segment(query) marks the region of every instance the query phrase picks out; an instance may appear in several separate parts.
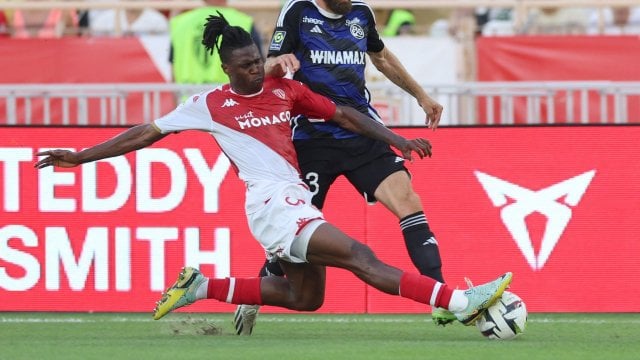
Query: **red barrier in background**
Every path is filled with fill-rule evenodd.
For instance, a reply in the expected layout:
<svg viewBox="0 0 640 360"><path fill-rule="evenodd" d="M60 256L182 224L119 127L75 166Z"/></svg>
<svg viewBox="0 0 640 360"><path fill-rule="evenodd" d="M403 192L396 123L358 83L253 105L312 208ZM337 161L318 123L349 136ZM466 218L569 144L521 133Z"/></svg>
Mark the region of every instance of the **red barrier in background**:
<svg viewBox="0 0 640 360"><path fill-rule="evenodd" d="M1 128L0 147L0 311L150 311L162 288L170 284L183 264L199 264L208 276L255 276L264 258L260 246L250 237L243 211L243 188L208 135L196 132L172 135L150 149L75 169L34 170L35 152L52 147L84 148L115 135L122 129L68 128ZM640 167L635 155L640 126L608 127L587 126L583 127L545 127L443 128L434 133L419 129L397 129L406 137L428 136L434 145L434 157L408 163L416 190L421 194L428 218L441 246L445 277L451 286L465 287L463 277L467 276L479 284L506 270L515 272L511 290L522 297L532 312L640 312L637 257L640 252L638 235ZM396 220L381 205L367 206L347 182L339 181L329 196L325 217L353 236L368 243L383 260L407 270L412 270ZM382 293L366 286L345 270L329 269L326 300L320 312L390 313L427 312L428 307ZM206 300L188 308L192 311L232 311L234 306ZM282 311L268 306L264 311Z"/></svg>
<svg viewBox="0 0 640 360"><path fill-rule="evenodd" d="M133 36L123 38L73 38L51 39L0 39L0 80L0 84L25 84L122 83L144 83L165 82L164 78L139 40ZM141 121L143 112L143 100L140 94L129 95L127 103L128 118L135 122ZM57 98L51 101L50 110L53 124L62 124L62 100ZM97 124L100 118L99 100L91 98L88 102L90 111L89 116L90 123ZM161 114L165 113L175 108L174 94L164 93L162 97ZM32 123L37 124L44 110L43 102L39 99L32 99L33 117ZM17 101L18 124L25 124L24 101ZM76 118L77 105L74 100L70 100L70 118ZM6 103L0 99L0 114L6 114Z"/></svg>
<svg viewBox="0 0 640 360"><path fill-rule="evenodd" d="M635 65L640 54L640 39L635 36L516 36L512 37L480 37L477 42L478 81L556 81L597 80L626 81L640 80L640 69ZM0 40L0 60L0 83L112 83L161 82L165 81L153 60L136 37L124 38L5 39ZM581 94L575 91L572 95L562 92L554 95L556 114L554 121L558 123L568 122L564 110L569 99L573 97L575 119L581 119L583 109L579 106ZM600 123L603 118L610 122L615 119L613 98L607 99L607 114L602 117L599 94L592 92L588 94L589 100L589 123ZM130 123L138 122L142 117L142 95L130 95L126 109ZM632 122L640 122L640 99L636 96L630 96L626 107ZM525 123L527 109L524 97L515 97L515 123ZM97 124L101 117L98 99L89 99L89 123ZM62 124L61 99L54 99L51 104L51 114L54 124ZM176 102L171 94L163 93L161 114L172 110ZM32 123L36 123L44 111L41 101L33 98ZM485 108L487 99L481 99L478 105L478 117L481 124L487 123ZM25 124L24 100L18 100L18 124ZM546 96L541 96L542 118L546 118L548 107ZM7 103L0 98L0 114L6 114ZM71 118L75 118L76 100L71 100ZM493 108L500 109L497 96ZM501 111L495 111L496 121Z"/></svg>
<svg viewBox="0 0 640 360"><path fill-rule="evenodd" d="M511 36L509 37L479 37L476 43L477 47L478 81L590 81L594 80L615 81L640 81L640 70L637 65L637 60L640 55L640 38L632 36ZM592 91L588 94L589 102L589 123L600 123L602 119L599 94ZM554 96L556 119L557 124L567 122L564 111L569 95L565 91ZM640 122L640 100L636 97L629 97L628 110L631 122ZM526 115L525 99L520 97L515 99L515 123L525 123ZM575 119L580 119L582 109L578 106L581 93L573 92L573 99ZM487 123L484 100L479 103L480 124ZM613 107L613 99L608 99L606 119L614 119ZM547 112L548 106L546 98L542 96L543 116ZM494 105L498 109L499 105L496 99Z"/></svg>

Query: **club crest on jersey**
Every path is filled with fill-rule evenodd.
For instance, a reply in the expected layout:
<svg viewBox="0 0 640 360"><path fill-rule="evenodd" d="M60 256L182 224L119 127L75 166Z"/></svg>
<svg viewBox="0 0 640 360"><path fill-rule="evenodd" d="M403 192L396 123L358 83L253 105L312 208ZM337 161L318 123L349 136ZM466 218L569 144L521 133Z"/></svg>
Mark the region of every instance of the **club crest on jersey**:
<svg viewBox="0 0 640 360"><path fill-rule="evenodd" d="M269 47L269 50L279 51L281 48L283 43L286 36L286 31L276 31L273 36Z"/></svg>
<svg viewBox="0 0 640 360"><path fill-rule="evenodd" d="M283 111L278 114L274 114L263 116L255 116L251 111L243 115L237 116L235 118L236 122L237 120L238 125L241 130L269 125L275 125L285 123L289 124L291 117L290 111Z"/></svg>
<svg viewBox="0 0 640 360"><path fill-rule="evenodd" d="M287 99L286 98L286 92L285 94L284 90L278 88L278 89L271 90L273 91L271 92L279 98L283 100Z"/></svg>
<svg viewBox="0 0 640 360"><path fill-rule="evenodd" d="M365 33L363 28L358 24L353 24L351 25L350 26L350 31L352 35L353 36L357 39L362 39L365 37Z"/></svg>

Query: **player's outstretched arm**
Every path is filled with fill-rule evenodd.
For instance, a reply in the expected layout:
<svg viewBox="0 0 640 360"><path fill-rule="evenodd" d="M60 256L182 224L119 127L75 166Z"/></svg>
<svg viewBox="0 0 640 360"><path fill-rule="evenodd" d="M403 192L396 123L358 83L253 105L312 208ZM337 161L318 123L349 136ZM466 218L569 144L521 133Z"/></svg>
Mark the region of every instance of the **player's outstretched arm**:
<svg viewBox="0 0 640 360"><path fill-rule="evenodd" d="M381 52L368 52L369 57L376 68L395 84L414 97L425 112L426 116L425 124L434 131L437 127L442 116L443 107L438 102L431 98L417 82L413 78L395 55L385 47Z"/></svg>
<svg viewBox="0 0 640 360"><path fill-rule="evenodd" d="M369 118L358 111L352 108L344 106L337 106L335 115L332 120L338 123L341 127L359 134L378 140L382 141L394 147L400 151L404 159L412 160L411 152L415 152L421 159L427 156L431 157L432 153L432 147L428 140L421 138L409 140L395 133L380 123Z"/></svg>
<svg viewBox="0 0 640 360"><path fill-rule="evenodd" d="M41 169L49 166L66 167L74 167L83 163L90 162L102 159L121 155L146 147L163 138L167 134L161 134L152 124L143 124L131 128L125 131L105 142L78 152L58 149L40 152L36 155L41 156L47 156L37 162L34 167Z"/></svg>

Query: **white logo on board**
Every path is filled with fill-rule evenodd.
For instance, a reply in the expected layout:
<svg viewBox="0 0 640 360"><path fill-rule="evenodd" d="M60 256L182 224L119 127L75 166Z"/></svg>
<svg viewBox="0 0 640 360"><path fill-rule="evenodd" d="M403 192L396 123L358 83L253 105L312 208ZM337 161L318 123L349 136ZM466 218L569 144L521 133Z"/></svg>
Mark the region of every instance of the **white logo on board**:
<svg viewBox="0 0 640 360"><path fill-rule="evenodd" d="M502 221L527 261L533 270L541 270L553 251L572 216L572 207L577 206L596 173L595 169L536 191L525 188L479 171L475 171L475 175L495 207L502 207L500 213ZM546 224L538 254L535 253L531 239L529 230L525 221L526 217L536 211L547 218ZM509 203L508 198L514 201Z"/></svg>

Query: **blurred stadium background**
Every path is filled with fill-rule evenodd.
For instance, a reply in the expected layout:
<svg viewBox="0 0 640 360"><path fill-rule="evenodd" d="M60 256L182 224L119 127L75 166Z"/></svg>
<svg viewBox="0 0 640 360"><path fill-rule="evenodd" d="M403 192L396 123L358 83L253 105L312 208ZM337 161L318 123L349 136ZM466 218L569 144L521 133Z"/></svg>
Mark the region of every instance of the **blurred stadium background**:
<svg viewBox="0 0 640 360"><path fill-rule="evenodd" d="M445 276L450 284L464 286L463 277L482 282L507 269L516 273L512 289L524 299L530 312L640 312L639 268L640 163L636 153L640 136L640 1L622 0L447 0L372 1L381 33L392 10L407 9L416 17L408 34L383 38L422 86L445 106L441 129L432 133L422 128L424 117L413 100L371 68L368 74L372 100L387 124L406 136L425 136L434 144L435 157L409 164L415 184L425 202L426 213L441 243ZM126 14L153 9L169 19L182 11L204 5L199 1L0 1L0 195L0 311L68 311L139 312L151 310L158 295L185 264L200 266L209 276L253 276L264 255L249 234L243 214L243 188L218 149L202 134L180 134L144 151L71 170L34 170L35 154L39 149L62 147L80 149L113 136L127 126L152 120L171 110L183 96L215 85L173 84L169 59L169 32L156 30L131 33L116 23L99 32L79 20L106 12ZM382 259L406 269L412 269L394 219L380 206L367 207L347 183L339 182L327 202L326 217L355 237L371 245ZM341 270L329 271L327 300L320 313L424 313L423 307L376 292ZM43 15L55 10L74 15L61 35L47 38L15 36L15 13ZM227 4L253 16L266 48L282 1L231 0ZM233 306L211 303L192 307L192 311L229 312ZM624 296L612 302L608 294L622 292Z"/></svg>

